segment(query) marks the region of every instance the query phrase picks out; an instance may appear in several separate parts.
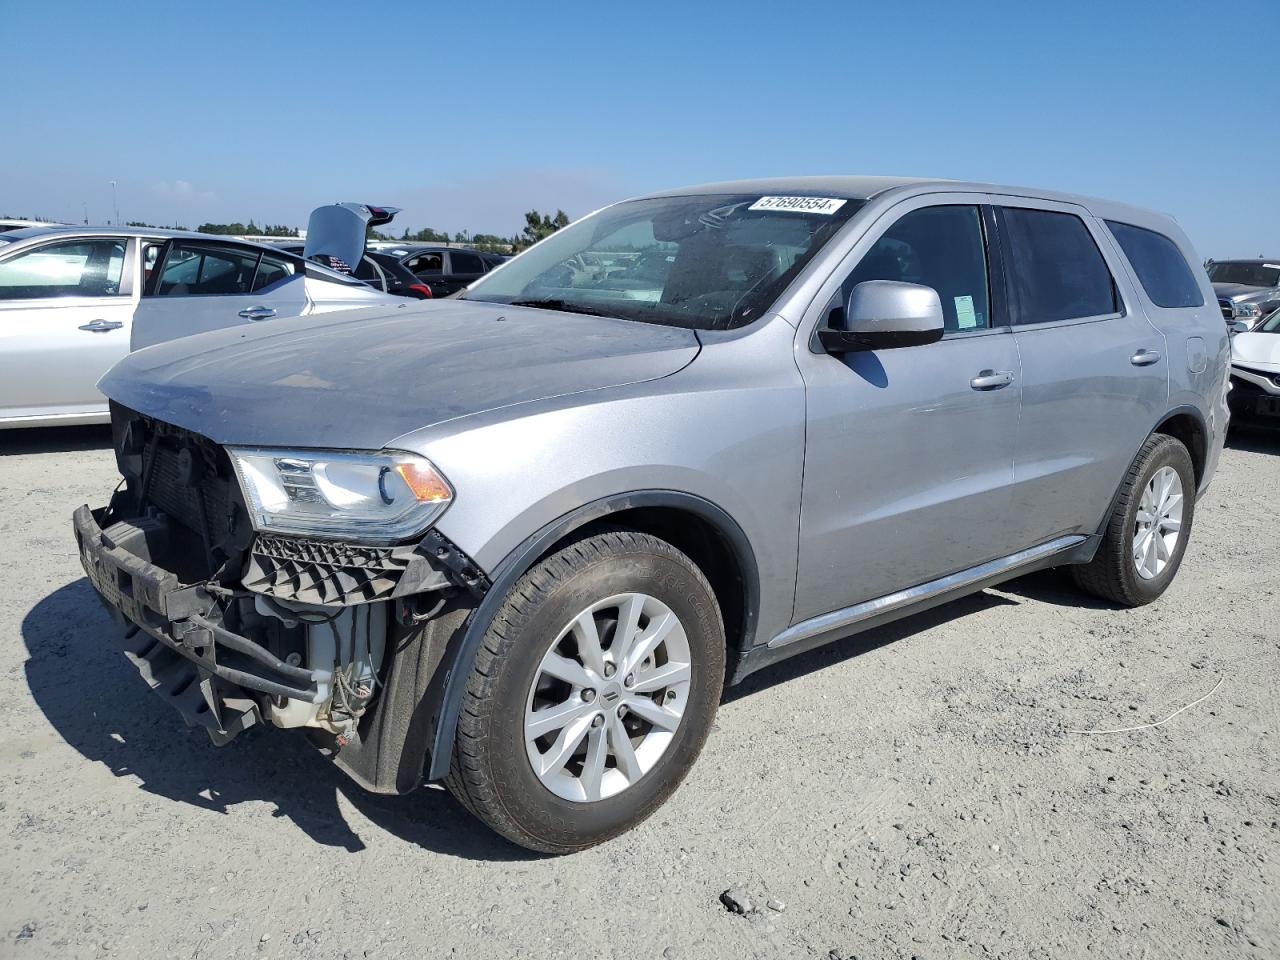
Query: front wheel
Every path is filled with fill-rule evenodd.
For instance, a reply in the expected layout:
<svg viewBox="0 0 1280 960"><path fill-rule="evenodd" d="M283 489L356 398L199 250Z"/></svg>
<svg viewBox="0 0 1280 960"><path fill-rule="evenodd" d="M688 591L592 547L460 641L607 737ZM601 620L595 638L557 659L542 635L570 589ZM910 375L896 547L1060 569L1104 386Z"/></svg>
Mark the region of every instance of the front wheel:
<svg viewBox="0 0 1280 960"><path fill-rule="evenodd" d="M1144 444L1124 480L1093 562L1072 569L1077 583L1085 590L1119 605L1133 607L1152 602L1168 588L1181 563L1193 523L1196 493L1194 468L1186 447L1176 438L1155 433Z"/></svg>
<svg viewBox="0 0 1280 960"><path fill-rule="evenodd" d="M448 785L461 802L489 826L518 844L540 852L565 853L591 846L635 826L656 810L676 788L700 753L718 705L724 675L725 637L716 597L699 567L672 545L650 535L627 531L611 531L580 539L539 562L513 586L485 635L465 691Z"/></svg>

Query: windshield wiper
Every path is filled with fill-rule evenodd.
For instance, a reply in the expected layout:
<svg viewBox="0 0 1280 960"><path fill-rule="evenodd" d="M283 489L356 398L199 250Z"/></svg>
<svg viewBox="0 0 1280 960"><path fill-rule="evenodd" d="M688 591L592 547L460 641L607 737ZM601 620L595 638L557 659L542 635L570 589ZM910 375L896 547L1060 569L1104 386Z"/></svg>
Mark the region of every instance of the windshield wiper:
<svg viewBox="0 0 1280 960"><path fill-rule="evenodd" d="M585 315L616 318L616 315L576 303L557 298L533 298L529 299L518 299L509 301L509 305L531 307Z"/></svg>

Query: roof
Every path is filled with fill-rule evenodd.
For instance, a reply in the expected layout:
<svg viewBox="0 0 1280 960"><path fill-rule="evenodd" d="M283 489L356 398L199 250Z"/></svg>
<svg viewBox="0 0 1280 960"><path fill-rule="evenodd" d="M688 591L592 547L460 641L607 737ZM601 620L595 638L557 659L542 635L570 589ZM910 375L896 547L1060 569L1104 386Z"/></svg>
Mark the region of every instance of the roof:
<svg viewBox="0 0 1280 960"><path fill-rule="evenodd" d="M706 194L741 194L823 196L848 199L867 200L894 191L905 195L943 191L985 193L1022 196L1087 206L1095 213L1128 211L1165 216L1156 212L1105 199L1052 190L948 179L883 176L837 176L803 176L714 182L652 193L644 198Z"/></svg>
<svg viewBox="0 0 1280 960"><path fill-rule="evenodd" d="M170 237L195 237L224 240L228 237L166 228L115 226L97 226L50 224L10 231L5 234L6 239L15 240L58 233L82 236L136 236L169 238Z"/></svg>

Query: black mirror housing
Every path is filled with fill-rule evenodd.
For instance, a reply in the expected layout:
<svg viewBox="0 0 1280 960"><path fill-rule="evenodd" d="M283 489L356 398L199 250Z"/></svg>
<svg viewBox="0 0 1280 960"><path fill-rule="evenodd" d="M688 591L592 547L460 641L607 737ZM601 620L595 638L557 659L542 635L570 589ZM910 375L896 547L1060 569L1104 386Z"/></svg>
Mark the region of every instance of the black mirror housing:
<svg viewBox="0 0 1280 960"><path fill-rule="evenodd" d="M919 331L851 331L824 327L817 330L819 342L827 353L834 354L925 345L939 341L943 335L943 329Z"/></svg>

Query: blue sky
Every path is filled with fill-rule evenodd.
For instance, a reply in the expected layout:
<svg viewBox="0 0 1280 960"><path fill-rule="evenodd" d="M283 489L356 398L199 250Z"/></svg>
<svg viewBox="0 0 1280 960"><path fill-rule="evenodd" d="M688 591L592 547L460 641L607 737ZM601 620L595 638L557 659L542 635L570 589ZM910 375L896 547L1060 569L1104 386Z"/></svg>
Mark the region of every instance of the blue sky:
<svg viewBox="0 0 1280 960"><path fill-rule="evenodd" d="M513 233L530 207L579 215L607 201L684 183L777 174L887 173L989 180L1091 193L1161 209L1178 217L1204 257L1280 253L1279 79L1262 52L1280 24L1273 3L693 3L336 3L28 3L0 0L0 39L6 52L0 90L0 215L44 215L97 222L111 218L111 178L118 181L120 217L161 223L244 220L303 224L312 205L352 199L404 207L400 225Z"/></svg>

